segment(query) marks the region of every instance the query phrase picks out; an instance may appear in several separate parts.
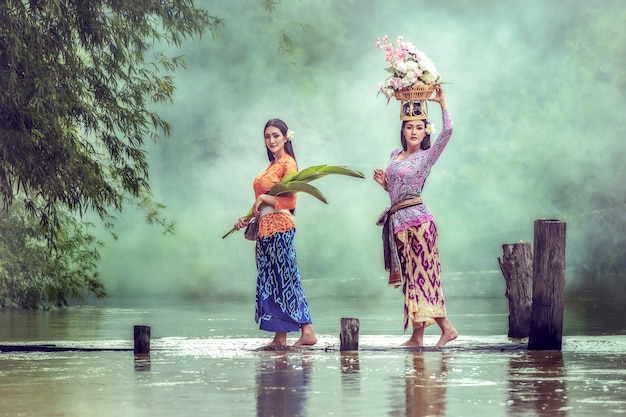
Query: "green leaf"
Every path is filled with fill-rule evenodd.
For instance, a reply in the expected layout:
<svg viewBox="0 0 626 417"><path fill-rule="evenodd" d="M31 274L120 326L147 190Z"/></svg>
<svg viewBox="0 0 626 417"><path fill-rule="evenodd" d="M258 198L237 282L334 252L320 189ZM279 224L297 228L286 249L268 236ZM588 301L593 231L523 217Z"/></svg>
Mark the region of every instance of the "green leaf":
<svg viewBox="0 0 626 417"><path fill-rule="evenodd" d="M280 182L276 184L269 190L268 194L274 196L278 196L285 195L285 193L289 191L289 189L286 184Z"/></svg>
<svg viewBox="0 0 626 417"><path fill-rule="evenodd" d="M315 197L321 201L327 204L327 200L321 191L317 188L305 182L301 181L291 181L287 184L278 183L273 186L268 193L269 194L274 196L281 197L292 195L298 192L304 192L311 195Z"/></svg>
<svg viewBox="0 0 626 417"><path fill-rule="evenodd" d="M365 179L364 175L360 172L344 166L326 166L323 170L324 175L335 174L348 176Z"/></svg>
<svg viewBox="0 0 626 417"><path fill-rule="evenodd" d="M281 183L285 184L291 181L309 182L331 174L343 175L360 178L364 178L364 175L360 172L344 166L319 165L309 167L297 172L285 175L281 181Z"/></svg>
<svg viewBox="0 0 626 417"><path fill-rule="evenodd" d="M295 180L301 181L305 178L308 178L317 174L318 171L328 165L315 165L317 166L312 166L299 171L293 172L285 175L281 181L281 183L286 183L290 181Z"/></svg>
<svg viewBox="0 0 626 417"><path fill-rule="evenodd" d="M365 178L362 173L344 166L335 166L323 164L309 167L299 171L287 174L283 178L280 182L276 184L269 190L268 194L274 196L287 196L292 195L298 192L304 192L316 198L326 204L329 204L322 192L317 188L307 183L331 174L350 176L358 178ZM227 237L236 230L233 228L221 238ZM247 220L252 217L252 209L245 216Z"/></svg>

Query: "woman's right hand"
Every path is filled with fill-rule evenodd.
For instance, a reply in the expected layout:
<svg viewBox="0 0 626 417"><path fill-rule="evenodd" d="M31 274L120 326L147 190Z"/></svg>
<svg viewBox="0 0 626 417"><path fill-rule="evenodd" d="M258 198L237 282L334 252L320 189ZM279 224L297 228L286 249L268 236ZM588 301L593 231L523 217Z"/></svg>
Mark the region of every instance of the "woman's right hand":
<svg viewBox="0 0 626 417"><path fill-rule="evenodd" d="M385 171L377 168L374 171L373 179L384 189L387 191L387 186L386 182Z"/></svg>
<svg viewBox="0 0 626 417"><path fill-rule="evenodd" d="M250 220L246 220L242 217L240 217L234 225L234 229L239 230L246 227L248 225L249 221Z"/></svg>

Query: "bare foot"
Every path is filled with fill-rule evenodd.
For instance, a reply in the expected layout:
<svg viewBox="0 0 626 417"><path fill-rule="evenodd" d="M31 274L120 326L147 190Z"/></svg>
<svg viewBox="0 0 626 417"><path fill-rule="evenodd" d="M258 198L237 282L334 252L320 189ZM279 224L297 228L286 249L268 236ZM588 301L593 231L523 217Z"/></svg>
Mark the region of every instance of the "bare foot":
<svg viewBox="0 0 626 417"><path fill-rule="evenodd" d="M313 337L307 337L303 336L297 340L294 344L294 346L311 346L316 344L317 343L317 339L315 335L311 336Z"/></svg>
<svg viewBox="0 0 626 417"><path fill-rule="evenodd" d="M451 341L456 339L458 337L458 333L454 327L450 326L450 327L445 329L436 345L438 347L442 347L447 343Z"/></svg>
<svg viewBox="0 0 626 417"><path fill-rule="evenodd" d="M294 346L311 346L317 344L317 338L314 332L311 324L304 324L302 327L302 334L300 338L294 343Z"/></svg>
<svg viewBox="0 0 626 417"><path fill-rule="evenodd" d="M287 346L286 343L282 343L274 341L272 341L264 346L264 348L270 348L268 349L274 348L285 347Z"/></svg>
<svg viewBox="0 0 626 417"><path fill-rule="evenodd" d="M276 332L274 337L272 341L268 344L263 347L266 349L273 349L287 346L287 343L286 332Z"/></svg>
<svg viewBox="0 0 626 417"><path fill-rule="evenodd" d="M412 338L402 344L401 346L408 347L423 347L423 340L415 340Z"/></svg>
<svg viewBox="0 0 626 417"><path fill-rule="evenodd" d="M423 340L425 329L425 322L416 322L412 325L413 327L412 334L409 340L402 344L401 346L408 347L423 347Z"/></svg>

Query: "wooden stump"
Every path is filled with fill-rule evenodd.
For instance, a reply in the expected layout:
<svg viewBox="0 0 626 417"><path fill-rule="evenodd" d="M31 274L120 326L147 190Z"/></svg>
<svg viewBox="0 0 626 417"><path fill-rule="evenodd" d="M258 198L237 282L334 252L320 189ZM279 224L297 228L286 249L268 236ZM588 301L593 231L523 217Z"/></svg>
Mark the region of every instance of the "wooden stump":
<svg viewBox="0 0 626 417"><path fill-rule="evenodd" d="M359 326L359 320L356 318L341 318L340 345L340 351L351 351L358 350Z"/></svg>
<svg viewBox="0 0 626 417"><path fill-rule="evenodd" d="M509 326L508 337L515 338L524 338L529 337L532 305L532 285L533 277L532 273L533 265L532 251L530 243L502 244L503 253L502 260L498 257L498 262L506 283L506 291L505 295L508 300L509 312Z"/></svg>
<svg viewBox="0 0 626 417"><path fill-rule="evenodd" d="M151 328L148 326L138 325L134 325L134 355L150 355L150 338Z"/></svg>
<svg viewBox="0 0 626 417"><path fill-rule="evenodd" d="M552 219L540 219L535 221L534 230L533 286L531 323L528 347L531 350L561 350L564 308L565 280L565 257L566 235L566 223Z"/></svg>

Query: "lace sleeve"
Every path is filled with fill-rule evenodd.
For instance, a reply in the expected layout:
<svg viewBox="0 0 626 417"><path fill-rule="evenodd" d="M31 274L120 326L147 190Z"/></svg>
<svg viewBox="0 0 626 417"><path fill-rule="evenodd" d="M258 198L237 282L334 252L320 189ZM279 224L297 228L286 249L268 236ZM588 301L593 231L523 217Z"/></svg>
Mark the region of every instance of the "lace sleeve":
<svg viewBox="0 0 626 417"><path fill-rule="evenodd" d="M449 111L445 109L442 113L443 125L442 131L437 138L433 146L429 150L429 155L428 162L430 166L434 165L447 145L450 139L453 132L453 126Z"/></svg>

